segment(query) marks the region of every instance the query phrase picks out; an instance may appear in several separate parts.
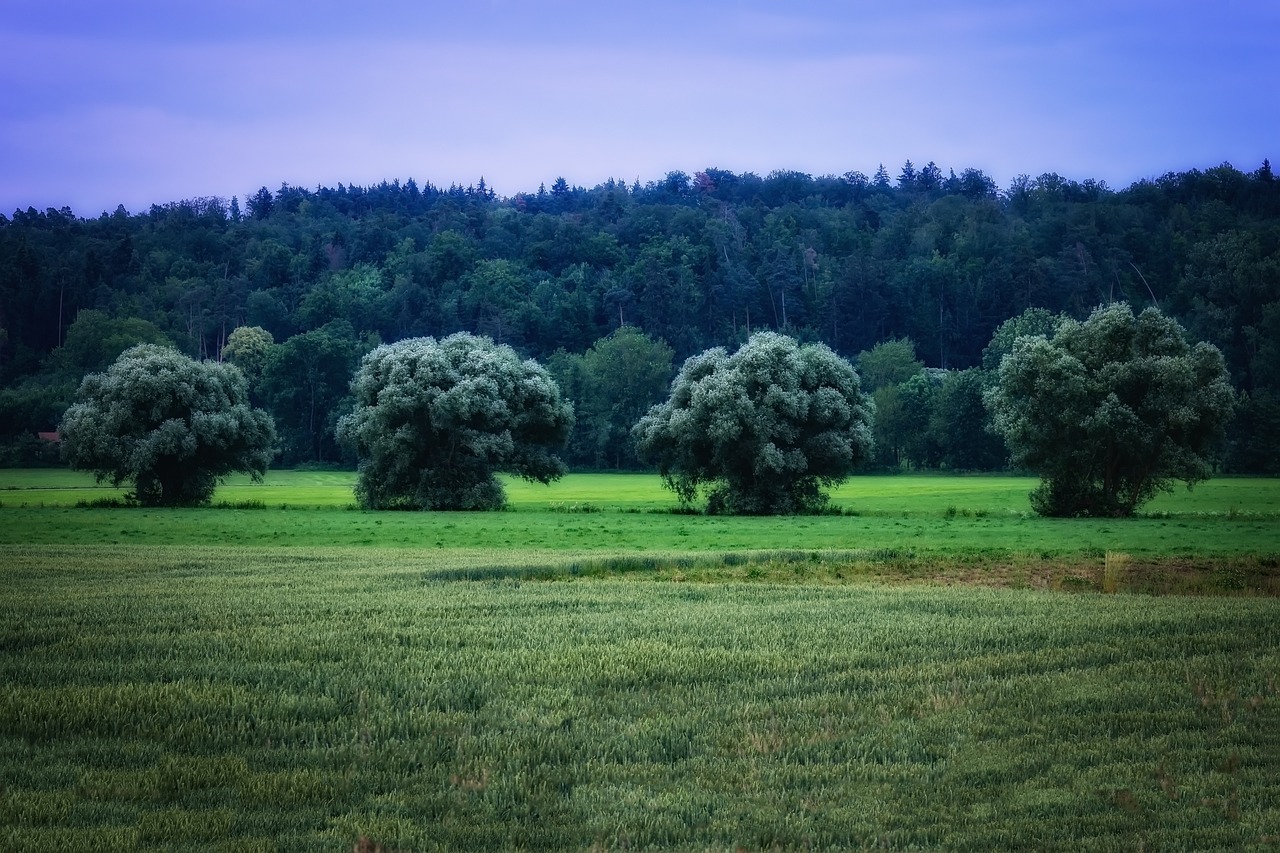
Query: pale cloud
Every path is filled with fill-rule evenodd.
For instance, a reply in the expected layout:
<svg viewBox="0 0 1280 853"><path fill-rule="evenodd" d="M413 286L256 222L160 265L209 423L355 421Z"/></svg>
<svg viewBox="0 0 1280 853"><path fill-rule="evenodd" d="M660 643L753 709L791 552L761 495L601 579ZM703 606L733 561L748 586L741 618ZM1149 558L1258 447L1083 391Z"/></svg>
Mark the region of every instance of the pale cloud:
<svg viewBox="0 0 1280 853"><path fill-rule="evenodd" d="M502 194L530 191L560 175L586 187L609 178L655 180L674 169L690 172L709 166L761 173L792 168L816 174L873 169L882 162L895 174L905 158L955 168L980 167L1004 184L1016 174L1050 171L1123 185L1136 178L1228 160L1253 169L1280 135L1276 111L1266 109L1266 81L1277 78L1277 62L1255 31L1234 33L1193 5L1154 19L1151 3L928 3L912 11L877 3L733 3L631 7L619 18L609 7L563 2L531 6L506 1L464 7L407 7L402 27L387 10L344 26L338 4L320 5L295 25L279 8L260 27L231 16L180 28L139 20L106 39L85 26L74 36L50 26L0 32L0 50L9 59L0 108L0 208L70 204L82 214L200 195L243 195L260 186L366 183L410 177L443 185L485 179ZM1253 11L1225 8L1230 23L1255 20ZM1277 23L1276 12L1263 12L1259 24Z"/></svg>

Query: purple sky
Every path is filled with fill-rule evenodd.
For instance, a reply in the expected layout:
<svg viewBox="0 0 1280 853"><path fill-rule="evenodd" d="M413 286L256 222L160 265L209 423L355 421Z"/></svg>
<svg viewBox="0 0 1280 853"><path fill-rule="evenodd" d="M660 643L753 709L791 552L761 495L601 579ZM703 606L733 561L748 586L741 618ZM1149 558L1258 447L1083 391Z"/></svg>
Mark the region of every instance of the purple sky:
<svg viewBox="0 0 1280 853"><path fill-rule="evenodd" d="M604 0L306 0L42 0L6 3L0 19L0 210L70 206L82 216L199 196L245 197L260 186L366 184L395 179L470 184L482 175L501 196L535 189L559 176L588 187L612 177L643 182L711 166L736 171L873 172L881 162L896 177L904 161L983 169L1003 187L1018 173L1100 179L1120 188L1140 178L1228 162L1248 172L1280 154L1280 4L1272 0L995 0L896 2L881 0L726 0L619 2Z"/></svg>

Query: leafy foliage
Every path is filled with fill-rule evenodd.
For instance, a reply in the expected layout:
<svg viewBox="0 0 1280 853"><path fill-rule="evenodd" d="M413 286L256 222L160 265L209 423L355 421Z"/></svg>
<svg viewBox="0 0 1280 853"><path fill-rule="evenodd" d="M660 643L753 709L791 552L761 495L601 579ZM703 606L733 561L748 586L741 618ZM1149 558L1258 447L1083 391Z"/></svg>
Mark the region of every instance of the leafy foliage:
<svg viewBox="0 0 1280 853"><path fill-rule="evenodd" d="M996 429L1004 435L1015 463L1041 473L1041 486L1030 496L1037 513L1056 516L1127 516L1159 492L1171 489L1174 478L1191 485L1211 476L1211 455L1232 413L1234 397L1220 352L1210 344L1188 345L1180 324L1151 307L1136 317L1126 304L1114 304L1096 309L1085 322L1064 320L1051 338L1040 335L1019 337L999 368L999 384L986 395Z"/></svg>
<svg viewBox="0 0 1280 853"><path fill-rule="evenodd" d="M547 365L561 388L578 402L575 407L576 421L568 448L570 464L593 469L636 469L641 467L630 432L635 423L668 392L672 371L673 350L663 340L656 340L633 326L625 325L596 343L581 356L557 352Z"/></svg>
<svg viewBox="0 0 1280 853"><path fill-rule="evenodd" d="M368 349L357 340L351 324L344 320L334 320L319 328L292 336L282 343L268 347L259 385L263 397L279 415L277 423L282 435L282 460L287 464L339 461L343 455L336 438L336 423L342 412L349 408L348 386L360 355Z"/></svg>
<svg viewBox="0 0 1280 853"><path fill-rule="evenodd" d="M271 333L259 326L242 326L233 330L227 338L222 350L222 357L237 366L245 376L252 387L260 381L270 352L275 341Z"/></svg>
<svg viewBox="0 0 1280 853"><path fill-rule="evenodd" d="M708 511L742 514L782 514L820 510L827 500L820 488L838 484L869 456L872 444L870 408L853 367L823 344L799 344L795 339L774 333L756 333L732 355L717 347L687 360L674 381L669 400L650 409L633 430L641 456L656 462L665 483L687 503L704 487L709 487Z"/></svg>
<svg viewBox="0 0 1280 853"><path fill-rule="evenodd" d="M170 348L145 343L125 350L106 372L87 375L60 426L63 454L73 468L93 471L100 481L133 482L136 499L148 507L207 504L219 479L232 472L247 472L260 479L274 452L275 429L268 413L249 407L243 375L234 366L195 361Z"/></svg>
<svg viewBox="0 0 1280 853"><path fill-rule="evenodd" d="M878 343L868 351L859 352L856 363L862 382L870 392L885 387L903 383L923 370L925 365L917 359L914 344L910 339L894 339Z"/></svg>
<svg viewBox="0 0 1280 853"><path fill-rule="evenodd" d="M105 371L123 351L136 344L147 343L172 347L172 342L149 321L134 318L112 319L99 310L87 309L79 312L67 330L63 344L50 355L50 367L77 382L87 373Z"/></svg>
<svg viewBox="0 0 1280 853"><path fill-rule="evenodd" d="M1245 403L1230 427L1225 462L1233 471L1277 471L1280 341L1280 185L1268 165L1248 173L1227 165L1164 175L1120 190L1051 173L1018 177L998 192L981 171L945 168L920 157L919 166L814 176L792 171L740 175L716 168L627 184L612 179L588 189L548 179L546 189L499 199L485 185L440 187L408 180L361 186L261 188L247 199L194 198L85 218L65 209L15 211L0 220L0 385L19 395L0 394L0 452L49 429L85 372L99 371L127 344L170 341L192 357L221 359L236 327L259 326L280 346L339 319L350 323L361 353L379 342L465 331L486 335L546 364L558 350L579 357L624 324L668 343L676 363L710 347L736 348L754 331L771 330L826 344L843 356L872 351L879 343L910 341L928 369L996 368L1005 343L983 356L1000 324L1030 308L1081 319L1102 300L1158 305L1196 336L1219 347ZM290 394L261 395L282 430L287 463L338 459L329 420L345 406L344 378L330 404L303 430ZM569 459L598 466L594 431L578 430ZM72 326L90 310L116 325L80 341ZM609 406L584 385L567 390L582 413ZM887 445L884 455L922 464ZM880 381L860 368L867 391Z"/></svg>
<svg viewBox="0 0 1280 853"><path fill-rule="evenodd" d="M567 469L554 451L565 442L573 421L572 405L561 399L559 388L543 368L531 360L522 361L511 347L461 332L439 341L432 338L414 338L379 347L365 356L352 384L356 407L337 423L340 436L354 445L360 460L356 496L362 505L376 509L401 508L467 510L501 508L506 498L494 472L500 470L544 484L559 478Z"/></svg>
<svg viewBox="0 0 1280 853"><path fill-rule="evenodd" d="M987 373L994 376L998 371L1003 358L1012 352L1018 338L1038 335L1047 337L1051 337L1065 317L1053 315L1041 308L1031 308L1016 316L1005 321L998 326L990 341L983 351L982 366Z"/></svg>
<svg viewBox="0 0 1280 853"><path fill-rule="evenodd" d="M1008 455L1002 439L987 428L988 419L983 400L986 373L977 367L960 371L947 371L938 389L933 407L928 416L928 428L940 450L942 466L954 471L992 471L1005 468Z"/></svg>

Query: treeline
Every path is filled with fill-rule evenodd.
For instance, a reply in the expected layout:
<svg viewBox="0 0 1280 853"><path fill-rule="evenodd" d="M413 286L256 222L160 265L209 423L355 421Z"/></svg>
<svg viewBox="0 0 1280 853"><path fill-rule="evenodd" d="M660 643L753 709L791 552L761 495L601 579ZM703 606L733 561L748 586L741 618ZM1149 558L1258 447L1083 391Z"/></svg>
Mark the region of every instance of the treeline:
<svg viewBox="0 0 1280 853"><path fill-rule="evenodd" d="M1250 174L1226 165L1164 176L1119 190L1051 175L1018 178L1002 191L980 170L950 171L906 163L893 179L883 167L875 175L737 174L715 169L639 184L612 180L587 190L558 179L550 188L500 199L483 183L445 188L400 181L367 187L261 189L243 202L207 197L81 219L70 210L20 211L0 220L0 439L8 464L29 464L45 452L34 434L53 429L85 373L103 370L126 346L140 341L169 342L196 358L221 359L235 329L263 331L247 366L254 398L274 414L283 444L282 464L347 462L333 427L350 402L348 384L360 357L379 342L464 331L486 335L548 365L579 410L567 460L578 467L630 467L636 463L621 424L658 396L682 359L713 345L737 346L752 330L772 329L826 344L845 356L911 352L909 371L869 381L881 392L879 464L961 468L1003 465L1000 445L979 444L981 410L962 418L986 350L1001 323L1034 307L1081 318L1101 302L1155 303L1199 338L1221 347L1242 400L1224 460L1229 470L1277 473L1280 459L1280 190L1267 162Z"/></svg>

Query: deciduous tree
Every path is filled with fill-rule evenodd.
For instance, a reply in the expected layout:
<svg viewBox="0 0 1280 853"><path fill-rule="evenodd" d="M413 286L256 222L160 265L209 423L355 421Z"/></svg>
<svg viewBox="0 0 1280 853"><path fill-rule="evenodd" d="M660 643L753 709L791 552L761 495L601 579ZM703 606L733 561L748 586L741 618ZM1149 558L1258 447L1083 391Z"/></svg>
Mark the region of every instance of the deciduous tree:
<svg viewBox="0 0 1280 853"><path fill-rule="evenodd" d="M245 376L250 385L254 385L261 379L274 339L270 332L259 326L239 326L230 333L222 349L222 357L237 366Z"/></svg>
<svg viewBox="0 0 1280 853"><path fill-rule="evenodd" d="M260 385L262 396L275 414L281 434L283 463L338 461L340 450L335 439L335 425L338 414L346 405L351 377L360 357L369 347L361 343L350 324L344 320L334 320L317 329L295 335L268 349Z"/></svg>
<svg viewBox="0 0 1280 853"><path fill-rule="evenodd" d="M572 410L547 372L533 360L524 361L509 347L466 333L459 333L438 341L432 338L414 338L378 347L365 357L351 385L356 403L354 410L339 421L339 434L355 446L360 460L356 496L362 505L376 509L431 509L468 510L501 508L506 497L494 473L501 470L531 481L547 483L562 477L566 467L555 452L566 440L573 420Z"/></svg>
<svg viewBox="0 0 1280 853"><path fill-rule="evenodd" d="M1098 307L1085 322L1065 320L1052 335L1019 336L999 367L999 384L985 395L995 428L1003 435L1016 463L1041 474L1041 484L1030 497L1037 513L1053 516L1129 516L1142 504L1181 479L1190 486L1211 476L1213 451L1233 410L1234 396L1220 351L1210 344L1188 345L1180 324L1151 307L1135 317L1127 303Z"/></svg>
<svg viewBox="0 0 1280 853"><path fill-rule="evenodd" d="M673 351L664 341L654 339L632 326L622 326L610 335L596 342L582 357L584 396L580 417L586 418L596 466L618 468L635 466L634 445L630 440L630 429L648 409L666 393L671 378Z"/></svg>
<svg viewBox="0 0 1280 853"><path fill-rule="evenodd" d="M133 345L145 343L167 346L172 343L155 325L146 320L135 318L112 319L100 311L88 309L79 312L67 331L63 344L50 355L50 367L68 377L73 384L91 372L99 372L108 368L120 354Z"/></svg>
<svg viewBox="0 0 1280 853"><path fill-rule="evenodd" d="M641 457L657 463L664 482L687 503L695 499L700 489L708 489L708 511L744 514L782 514L821 510L827 499L822 489L842 482L871 451L871 409L852 366L823 344L800 345L795 339L774 333L757 333L732 355L717 347L687 360L673 383L669 400L650 409L633 430Z"/></svg>
<svg viewBox="0 0 1280 853"><path fill-rule="evenodd" d="M275 437L273 422L267 412L249 407L243 375L233 365L199 362L166 347L142 343L123 352L106 372L86 375L60 426L63 456L76 469L93 471L99 481L109 480L116 486L130 480L137 500L148 507L207 504L219 480L231 472L247 472L256 480L262 478L273 453Z"/></svg>
<svg viewBox="0 0 1280 853"><path fill-rule="evenodd" d="M924 366L916 357L915 344L911 339L902 338L889 340L878 343L871 350L858 353L857 366L863 381L869 391L902 383L923 370Z"/></svg>

